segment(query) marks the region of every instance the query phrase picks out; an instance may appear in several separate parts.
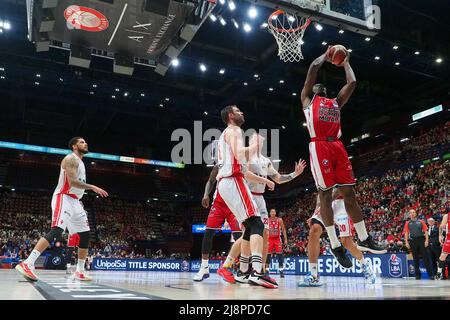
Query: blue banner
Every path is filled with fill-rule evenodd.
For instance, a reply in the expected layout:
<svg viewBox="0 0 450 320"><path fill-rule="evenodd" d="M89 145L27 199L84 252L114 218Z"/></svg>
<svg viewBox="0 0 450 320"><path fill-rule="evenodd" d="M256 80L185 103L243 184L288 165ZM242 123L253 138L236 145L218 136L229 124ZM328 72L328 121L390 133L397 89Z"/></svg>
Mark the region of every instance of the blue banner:
<svg viewBox="0 0 450 320"><path fill-rule="evenodd" d="M160 260L138 259L125 259L103 258L93 258L92 269L95 270L122 271L169 271L184 272L189 271L190 265L188 261L178 260Z"/></svg>
<svg viewBox="0 0 450 320"><path fill-rule="evenodd" d="M197 272L200 268L201 263L198 259L189 262L185 260L163 260L129 259L94 258L92 266L93 270L126 271L158 271ZM407 258L405 253L397 254L369 255L364 256L369 262L375 273L379 276L387 278L402 278L408 276L408 271ZM363 275L361 266L355 258L352 257L353 267L348 269L341 267L333 256L321 256L318 261L318 271L323 276L350 276L362 277ZM284 259L284 270L285 274L298 275L306 275L309 271L309 265L306 257L288 257ZM209 264L210 272L215 273L223 261L215 260L210 260ZM271 270L278 270L278 262L273 258L270 265L271 274L276 272Z"/></svg>
<svg viewBox="0 0 450 320"><path fill-rule="evenodd" d="M206 225L202 224L198 224L200 225L192 225L192 233L205 233L206 227ZM226 229L223 225L220 230L223 233L231 233L231 228L230 230L229 225ZM215 231L218 232L219 232L219 230Z"/></svg>
<svg viewBox="0 0 450 320"><path fill-rule="evenodd" d="M164 161L145 159L141 159L130 157L98 153L91 152L86 155L87 158L99 159L113 161L125 162L141 164L151 164L161 166L176 168L183 168L186 166L181 163L175 163ZM71 153L71 151L67 149L63 149L50 147L31 145L1 141L0 142L0 148L4 148L29 151L63 155Z"/></svg>

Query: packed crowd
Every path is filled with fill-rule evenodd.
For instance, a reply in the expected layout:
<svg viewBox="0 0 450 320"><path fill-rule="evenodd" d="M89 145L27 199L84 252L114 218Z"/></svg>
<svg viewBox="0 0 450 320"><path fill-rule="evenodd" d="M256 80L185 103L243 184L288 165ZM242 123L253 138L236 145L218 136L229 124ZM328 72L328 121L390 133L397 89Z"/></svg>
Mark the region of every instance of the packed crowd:
<svg viewBox="0 0 450 320"><path fill-rule="evenodd" d="M437 221L441 220L444 214L450 212L450 161L441 162L435 162L422 168L411 168L403 170L391 170L381 177L366 178L356 186L357 198L363 213L367 227L371 236L382 246L387 248L389 252L408 252L404 241L403 228L410 209L415 209L421 219L426 220L431 217ZM314 211L317 193L309 194L280 210L286 225L288 237L288 243L284 251L290 255L305 255L307 244L307 221ZM329 242L324 238L322 242L322 253L328 252Z"/></svg>
<svg viewBox="0 0 450 320"><path fill-rule="evenodd" d="M439 222L444 214L450 211L449 177L450 165L448 160L432 162L425 166L403 169L389 170L382 175L360 178L356 187L358 201L362 209L367 227L374 239L391 252L407 251L404 241L403 232L404 223L408 218L407 213L410 208L416 209L421 219L432 217ZM160 201L127 201L115 198L100 199L85 197L89 207L95 211L96 231L99 241L90 251L90 256L105 257L136 258L143 257L143 253L136 253L134 241L156 240L159 234L163 233L165 237L181 238L189 234L189 220L185 217L176 214L168 202ZM26 258L39 237L46 233L51 222L50 209L50 197L41 193L25 193L2 191L0 195L0 256ZM317 193L307 193L299 198L288 200L283 200L282 204L268 203L269 207L276 207L284 220L287 228L288 242L284 251L289 255L306 255L308 229L307 222L315 208ZM412 139L410 143L389 147L389 155L382 158L395 157L397 163L434 148L448 148L450 140L450 124L430 130L421 136ZM329 244L326 237L322 237L321 254L329 254ZM157 220L155 213L165 213L163 218ZM152 257L164 257L161 253L153 253ZM219 252L214 254L219 258L223 252Z"/></svg>

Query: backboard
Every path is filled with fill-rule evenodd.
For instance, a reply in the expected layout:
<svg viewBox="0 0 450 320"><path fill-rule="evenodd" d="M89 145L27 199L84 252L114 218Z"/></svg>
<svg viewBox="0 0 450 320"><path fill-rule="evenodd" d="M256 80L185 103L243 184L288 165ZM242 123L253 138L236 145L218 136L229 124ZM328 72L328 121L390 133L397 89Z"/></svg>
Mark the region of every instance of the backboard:
<svg viewBox="0 0 450 320"><path fill-rule="evenodd" d="M325 24L332 25L341 29L372 36L377 34L381 29L381 13L379 8L376 4L376 0L254 0L250 2L272 8L285 10L288 12L301 16L310 16L313 21L319 22Z"/></svg>

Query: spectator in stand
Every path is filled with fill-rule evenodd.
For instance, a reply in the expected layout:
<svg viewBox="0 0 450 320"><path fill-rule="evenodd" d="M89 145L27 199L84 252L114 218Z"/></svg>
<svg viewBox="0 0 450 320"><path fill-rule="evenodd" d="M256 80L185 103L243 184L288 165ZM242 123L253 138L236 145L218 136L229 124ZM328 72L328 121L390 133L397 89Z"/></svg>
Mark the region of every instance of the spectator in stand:
<svg viewBox="0 0 450 320"><path fill-rule="evenodd" d="M416 280L421 280L421 274L419 266L420 258L422 258L424 262L428 275L430 280L434 280L434 275L431 267L430 260L428 256L426 248L429 244L429 238L426 225L424 221L417 218L416 210L413 209L409 210L410 220L405 223L404 229L406 246L411 249L414 262Z"/></svg>

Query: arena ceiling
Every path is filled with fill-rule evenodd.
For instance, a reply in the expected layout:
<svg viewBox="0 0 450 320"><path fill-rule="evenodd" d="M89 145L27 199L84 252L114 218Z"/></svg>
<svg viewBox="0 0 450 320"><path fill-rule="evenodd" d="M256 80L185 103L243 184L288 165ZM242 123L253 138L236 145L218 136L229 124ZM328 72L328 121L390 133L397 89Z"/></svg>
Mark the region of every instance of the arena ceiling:
<svg viewBox="0 0 450 320"><path fill-rule="evenodd" d="M4 140L41 145L64 146L68 138L76 134L86 136L97 151L169 160L171 147L170 136L175 128L193 129L193 121L202 120L204 129L213 127L223 128L219 115L220 108L228 104L238 104L246 114L248 128L278 128L282 130L281 154L287 158L296 157L298 153L306 153L307 133L302 124L304 120L299 105L299 95L309 64L326 49L326 44L342 44L352 49L351 62L358 80L358 88L342 114L345 140L366 132L387 131L401 131L408 123L412 114L449 101L450 51L448 36L450 29L446 15L450 8L450 4L442 1L414 1L402 0L380 1L382 13L382 32L365 42L365 36L348 32L340 33L335 27L325 26L321 32L311 26L305 33L303 51L306 59L298 63L282 63L277 56L277 46L272 35L264 28L260 27L271 11L259 5L257 18L253 20L247 16L250 3L236 0L237 10L232 11L218 3L213 12L221 15L228 23L224 26L218 21L207 20L179 57L180 66L170 68L163 77L147 66L136 66L132 77L112 73L111 66L100 59L93 59L90 70L67 65L67 57L60 49L38 54L27 38L27 25L25 0L1 0L0 5L0 18L10 22L11 28L0 33L0 94L1 101L0 134ZM345 80L343 70L327 64L319 77L335 95ZM246 20L253 27L249 33L235 28L231 18L241 23ZM204 73L198 68L203 63L207 69Z"/></svg>

